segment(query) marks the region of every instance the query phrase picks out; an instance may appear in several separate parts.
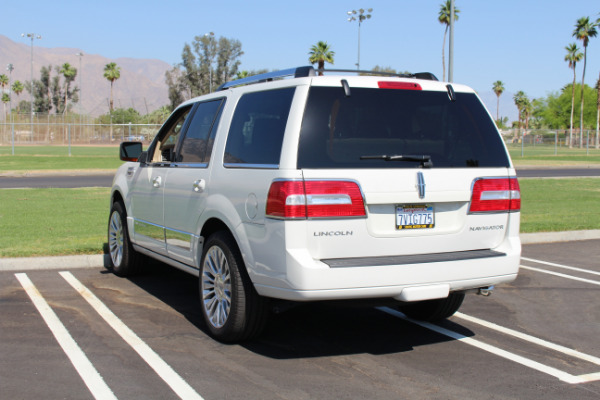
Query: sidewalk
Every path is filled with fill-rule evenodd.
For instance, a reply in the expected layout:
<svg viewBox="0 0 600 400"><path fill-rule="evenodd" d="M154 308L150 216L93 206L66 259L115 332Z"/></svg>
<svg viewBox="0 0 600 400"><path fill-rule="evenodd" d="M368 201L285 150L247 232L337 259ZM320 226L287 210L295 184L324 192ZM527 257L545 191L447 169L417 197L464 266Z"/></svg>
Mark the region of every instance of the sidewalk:
<svg viewBox="0 0 600 400"><path fill-rule="evenodd" d="M87 268L93 268L108 267L110 264L110 258L108 254L91 255L60 256L48 257L14 258L0 258L0 272L5 271L51 270L60 269ZM520 235L522 244L529 244L561 242L596 239L600 239L600 230L583 230L581 231L549 232L539 233L526 233Z"/></svg>

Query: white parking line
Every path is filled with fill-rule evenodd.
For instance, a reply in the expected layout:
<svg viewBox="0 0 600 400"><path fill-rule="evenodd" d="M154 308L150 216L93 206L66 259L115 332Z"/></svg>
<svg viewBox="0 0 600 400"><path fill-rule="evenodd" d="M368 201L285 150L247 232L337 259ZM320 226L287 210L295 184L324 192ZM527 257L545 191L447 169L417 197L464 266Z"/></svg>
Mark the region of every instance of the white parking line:
<svg viewBox="0 0 600 400"><path fill-rule="evenodd" d="M140 356L171 388L181 399L196 399L200 400L203 398L155 352L128 327L103 303L88 289L68 271L64 271L59 273L94 309Z"/></svg>
<svg viewBox="0 0 600 400"><path fill-rule="evenodd" d="M583 282L596 285L600 285L600 281L591 280L570 275L560 273L543 269L528 266L522 265L520 265L520 268L556 276L577 281Z"/></svg>
<svg viewBox="0 0 600 400"><path fill-rule="evenodd" d="M435 332L496 355L530 368L557 378L562 381L572 384L584 383L593 381L600 380L600 372L576 376L555 368L507 351L500 348L463 335L445 328L426 322L414 320L406 316L400 312L387 307L378 307L377 309Z"/></svg>
<svg viewBox="0 0 600 400"><path fill-rule="evenodd" d="M600 365L600 358L577 351L539 338L498 325L497 324L464 314L460 312L456 312L453 316L488 328L520 339L555 351L599 365Z"/></svg>
<svg viewBox="0 0 600 400"><path fill-rule="evenodd" d="M553 263L549 262L525 257L521 257L522 260L528 261L551 266L570 270L589 274L598 275L600 276L600 272L596 271L578 268L576 267L568 266L561 264Z"/></svg>
<svg viewBox="0 0 600 400"><path fill-rule="evenodd" d="M15 275L51 331L61 347L92 394L95 399L116 399L114 394L70 334L66 328L25 273L17 273Z"/></svg>

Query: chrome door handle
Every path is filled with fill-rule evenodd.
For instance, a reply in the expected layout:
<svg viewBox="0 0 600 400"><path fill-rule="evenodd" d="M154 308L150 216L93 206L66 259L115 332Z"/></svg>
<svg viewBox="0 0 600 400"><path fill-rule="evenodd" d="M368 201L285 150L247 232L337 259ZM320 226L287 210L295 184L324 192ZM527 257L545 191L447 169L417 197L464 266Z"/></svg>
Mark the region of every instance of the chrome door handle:
<svg viewBox="0 0 600 400"><path fill-rule="evenodd" d="M160 176L153 178L152 183L153 187L155 188L159 188L161 186L161 182L162 180Z"/></svg>
<svg viewBox="0 0 600 400"><path fill-rule="evenodd" d="M205 190L205 186L206 184L204 179L200 179L195 181L194 180L193 187L194 192L202 192Z"/></svg>

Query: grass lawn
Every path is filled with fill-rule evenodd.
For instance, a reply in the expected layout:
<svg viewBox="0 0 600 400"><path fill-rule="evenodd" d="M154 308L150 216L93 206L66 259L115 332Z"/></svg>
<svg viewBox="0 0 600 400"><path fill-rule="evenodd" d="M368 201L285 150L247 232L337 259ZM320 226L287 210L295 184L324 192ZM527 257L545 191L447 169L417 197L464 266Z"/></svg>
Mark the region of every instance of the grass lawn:
<svg viewBox="0 0 600 400"><path fill-rule="evenodd" d="M10 189L0 190L0 257L15 257L80 254L102 254L106 238L106 230L108 218L110 188L88 188L86 189ZM522 179L520 183L522 195L521 232L556 231L590 229L600 229L600 178L579 178L577 179Z"/></svg>
<svg viewBox="0 0 600 400"><path fill-rule="evenodd" d="M71 146L71 157L67 146L15 146L15 154L13 157L11 146L0 146L0 172L38 171L61 170L81 170L88 169L115 170L123 163L119 159L118 147L114 146Z"/></svg>
<svg viewBox="0 0 600 400"><path fill-rule="evenodd" d="M560 147L557 149L557 153L555 156L555 149L553 145L541 145L533 146L529 145L523 149L523 156L520 145L516 144L508 144L509 152L515 166L526 165L553 166L565 166L590 165L596 165L600 167L600 149L590 148L589 150L576 148Z"/></svg>
<svg viewBox="0 0 600 400"><path fill-rule="evenodd" d="M84 189L10 189L0 190L0 257L15 257L82 254L95 254L103 252L103 246L106 241L106 229L109 211L110 188L86 188Z"/></svg>

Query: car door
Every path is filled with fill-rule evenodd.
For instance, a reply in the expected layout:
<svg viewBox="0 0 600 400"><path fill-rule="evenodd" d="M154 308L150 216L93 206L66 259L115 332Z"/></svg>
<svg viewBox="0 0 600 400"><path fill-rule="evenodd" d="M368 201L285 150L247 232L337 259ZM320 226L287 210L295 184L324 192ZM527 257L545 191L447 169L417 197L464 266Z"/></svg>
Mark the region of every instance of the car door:
<svg viewBox="0 0 600 400"><path fill-rule="evenodd" d="M210 172L209 165L214 139L224 102L223 98L199 103L194 106L186 131L176 155L176 161L169 170L164 189L164 213L166 246L169 257L192 266L197 266L199 235L198 221L205 207L207 195L210 188Z"/></svg>
<svg viewBox="0 0 600 400"><path fill-rule="evenodd" d="M184 129L191 106L176 111L163 126L148 150L147 163L140 166L132 182L130 200L131 204L130 215L133 219L134 225L133 236L136 244L161 254L166 254L166 249L164 229L164 190L168 172L175 160L176 148L181 133Z"/></svg>

